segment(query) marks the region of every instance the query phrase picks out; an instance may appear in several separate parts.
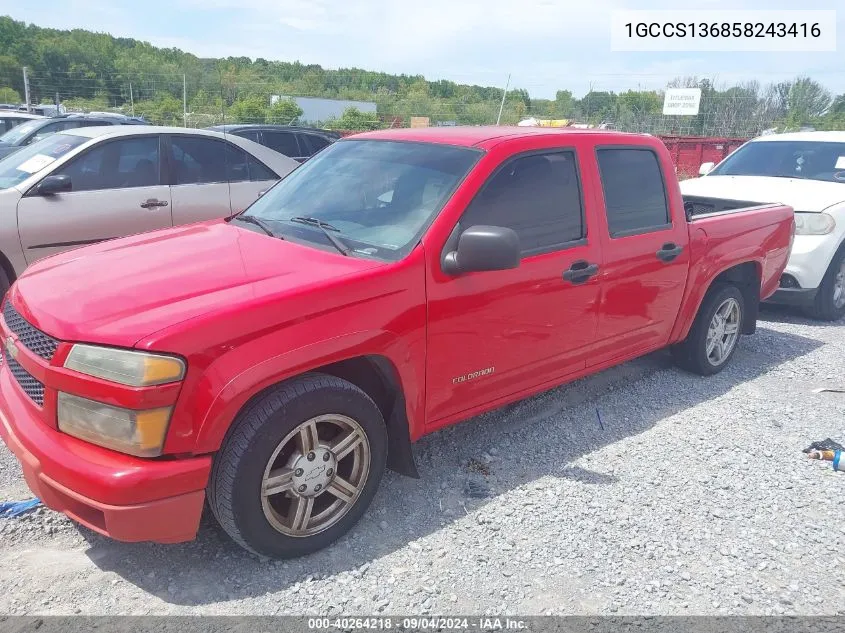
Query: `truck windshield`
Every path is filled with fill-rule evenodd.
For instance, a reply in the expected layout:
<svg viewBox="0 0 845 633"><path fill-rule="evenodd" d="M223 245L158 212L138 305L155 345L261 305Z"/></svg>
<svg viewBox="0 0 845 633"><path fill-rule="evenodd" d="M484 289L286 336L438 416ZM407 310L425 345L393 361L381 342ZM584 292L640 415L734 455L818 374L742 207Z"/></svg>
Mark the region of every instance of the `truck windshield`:
<svg viewBox="0 0 845 633"><path fill-rule="evenodd" d="M810 141L760 141L749 143L739 149L721 163L710 175L762 176L788 178L796 178L845 183L845 143Z"/></svg>
<svg viewBox="0 0 845 633"><path fill-rule="evenodd" d="M90 140L89 138L67 134L55 134L34 143L0 160L0 189L5 189L16 186L34 174L44 169L55 161L86 141Z"/></svg>
<svg viewBox="0 0 845 633"><path fill-rule="evenodd" d="M478 149L425 143L372 140L350 140L336 142L294 171L254 203L244 214L270 223L274 231L288 237L323 244L330 244L324 232L314 221L328 225L349 249L350 253L395 261L406 255L481 155ZM311 219L311 223L303 223L302 218Z"/></svg>

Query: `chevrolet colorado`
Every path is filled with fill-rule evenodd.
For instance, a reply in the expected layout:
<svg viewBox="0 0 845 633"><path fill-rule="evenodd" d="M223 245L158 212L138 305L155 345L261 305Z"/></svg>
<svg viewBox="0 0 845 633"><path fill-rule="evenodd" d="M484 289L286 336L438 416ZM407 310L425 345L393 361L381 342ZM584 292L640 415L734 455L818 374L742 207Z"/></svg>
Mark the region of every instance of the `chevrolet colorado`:
<svg viewBox="0 0 845 633"><path fill-rule="evenodd" d="M667 346L683 368L708 376L723 369L736 350L740 335L754 333L759 301L776 291L795 233L792 207L766 205L687 217L668 151L655 137L602 131L461 127L381 131L339 140L287 176L244 212L229 218L122 238L49 257L33 265L13 284L2 305L3 360L0 370L0 433L20 461L29 486L48 506L101 533L123 541L177 542L194 539L205 503L228 534L246 549L267 557L294 557L322 548L350 529L369 505L386 467L417 477L410 444L428 432Z"/></svg>

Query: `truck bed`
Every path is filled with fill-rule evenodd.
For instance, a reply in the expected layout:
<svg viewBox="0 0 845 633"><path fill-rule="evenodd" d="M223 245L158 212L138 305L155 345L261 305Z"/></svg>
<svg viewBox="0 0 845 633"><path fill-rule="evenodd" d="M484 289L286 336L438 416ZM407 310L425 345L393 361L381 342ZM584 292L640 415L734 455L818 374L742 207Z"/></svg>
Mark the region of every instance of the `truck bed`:
<svg viewBox="0 0 845 633"><path fill-rule="evenodd" d="M719 214L731 211L738 211L760 206L765 205L766 203L750 201L716 198L704 196L684 195L683 198L685 210L689 221L703 215Z"/></svg>

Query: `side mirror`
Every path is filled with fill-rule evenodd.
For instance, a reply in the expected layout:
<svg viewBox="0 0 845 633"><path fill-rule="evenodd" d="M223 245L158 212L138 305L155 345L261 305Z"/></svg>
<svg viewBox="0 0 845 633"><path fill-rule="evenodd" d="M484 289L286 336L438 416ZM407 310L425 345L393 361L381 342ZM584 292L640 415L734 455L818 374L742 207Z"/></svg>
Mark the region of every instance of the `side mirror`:
<svg viewBox="0 0 845 633"><path fill-rule="evenodd" d="M462 273L513 269L520 266L521 252L518 235L511 229L495 226L476 225L470 227L461 233L458 243L457 250L451 252L446 255L443 262L443 271L453 276Z"/></svg>
<svg viewBox="0 0 845 633"><path fill-rule="evenodd" d="M70 176L66 175L52 175L44 178L37 186L37 192L42 195L49 196L64 192L68 192L72 190L72 182Z"/></svg>
<svg viewBox="0 0 845 633"><path fill-rule="evenodd" d="M700 176L704 176L711 172L715 166L715 162L706 162L701 164L698 172Z"/></svg>

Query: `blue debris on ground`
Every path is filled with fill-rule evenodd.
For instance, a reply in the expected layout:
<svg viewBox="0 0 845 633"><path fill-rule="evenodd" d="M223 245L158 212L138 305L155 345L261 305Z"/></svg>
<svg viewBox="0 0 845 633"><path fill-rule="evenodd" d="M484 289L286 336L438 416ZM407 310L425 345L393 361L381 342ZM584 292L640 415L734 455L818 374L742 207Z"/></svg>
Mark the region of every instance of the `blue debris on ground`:
<svg viewBox="0 0 845 633"><path fill-rule="evenodd" d="M0 502L0 517L5 518L11 518L19 516L39 506L41 503L40 499L36 498L22 501L16 501Z"/></svg>

